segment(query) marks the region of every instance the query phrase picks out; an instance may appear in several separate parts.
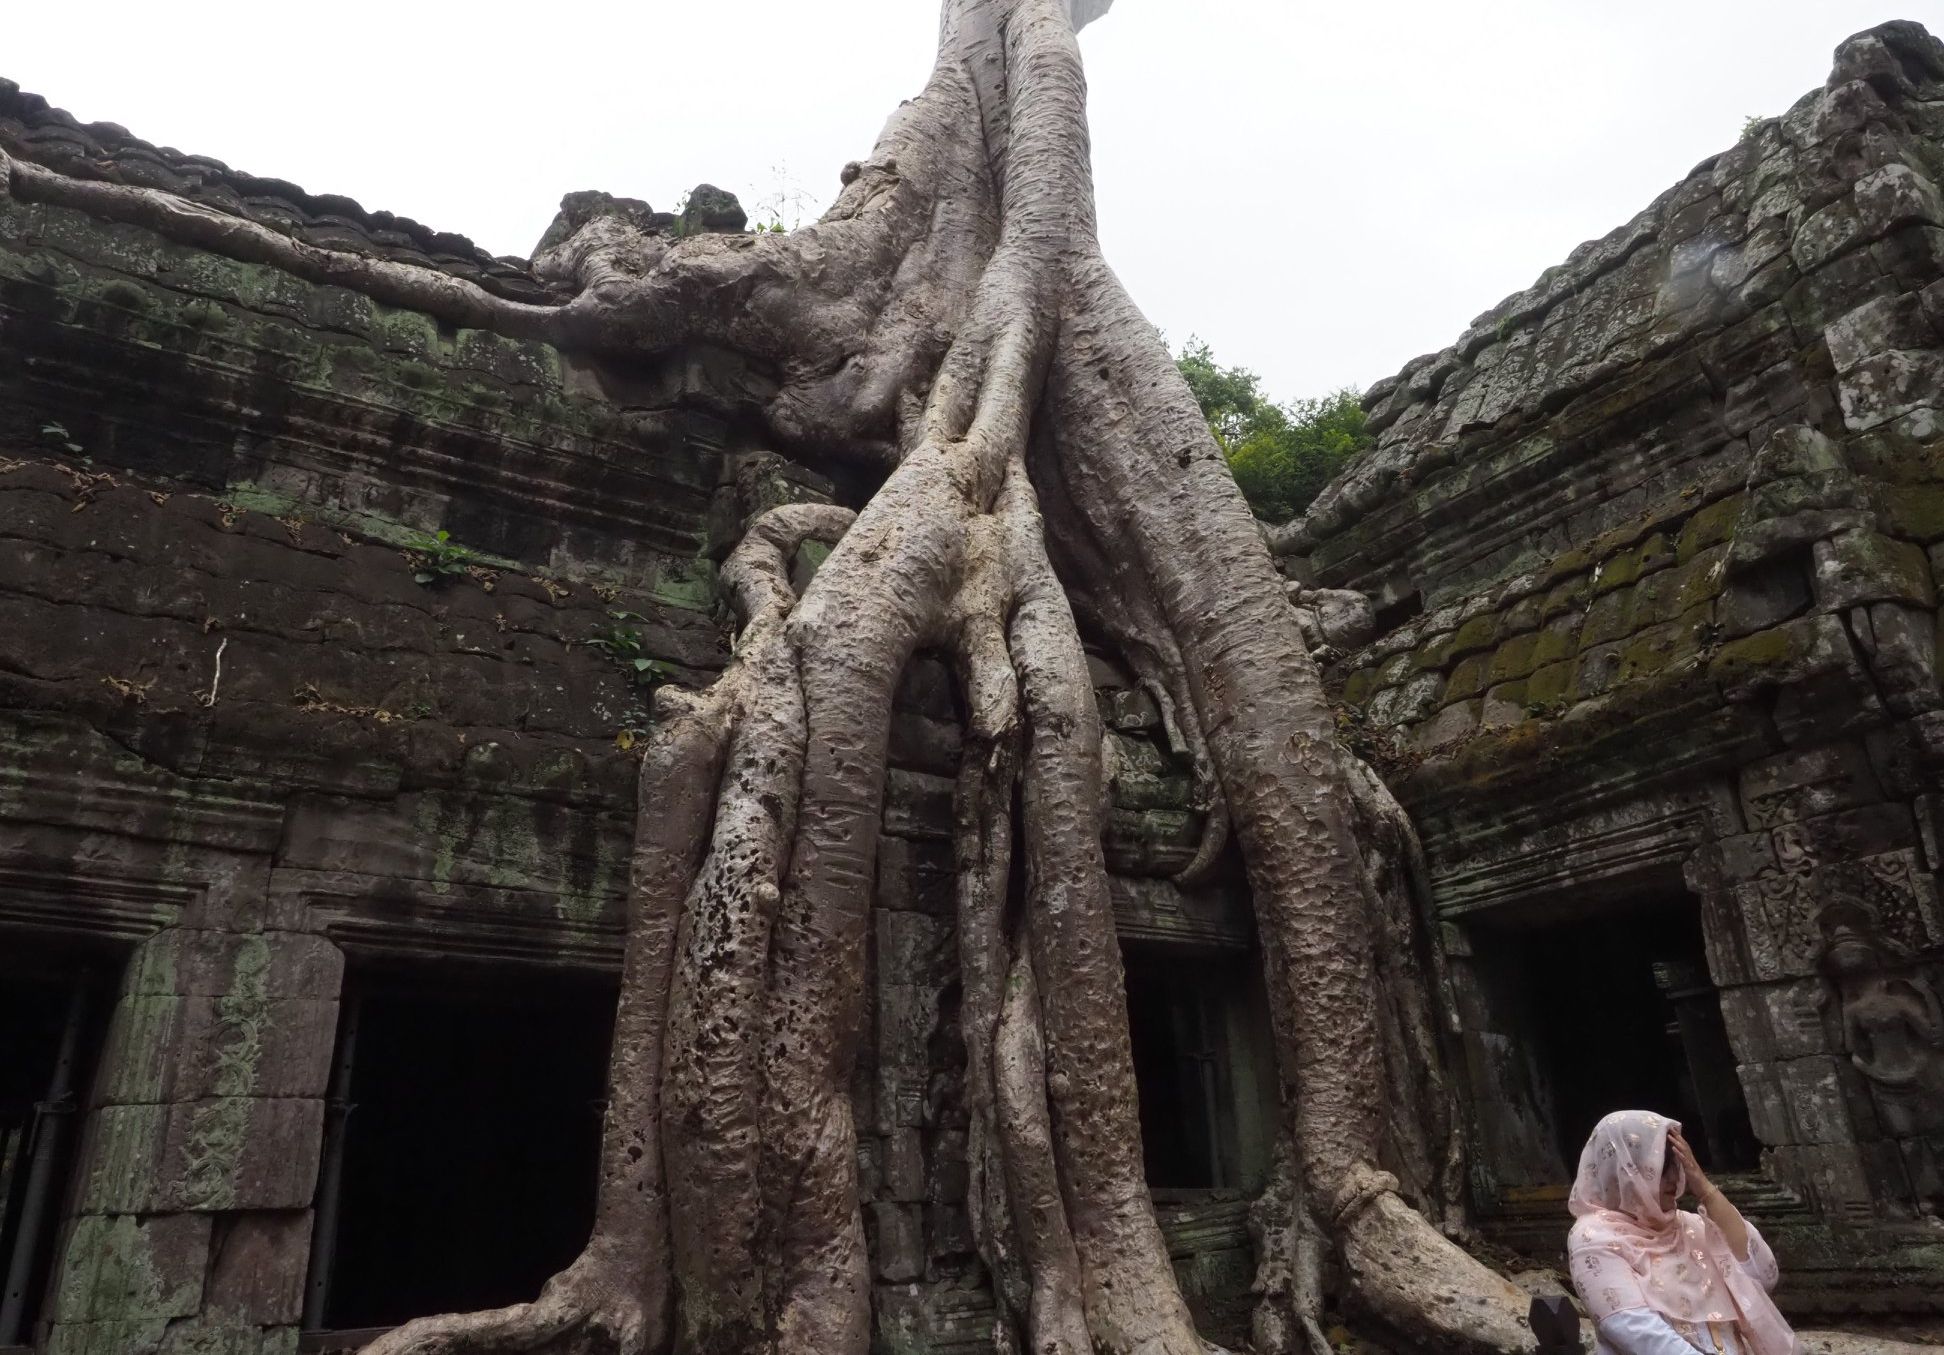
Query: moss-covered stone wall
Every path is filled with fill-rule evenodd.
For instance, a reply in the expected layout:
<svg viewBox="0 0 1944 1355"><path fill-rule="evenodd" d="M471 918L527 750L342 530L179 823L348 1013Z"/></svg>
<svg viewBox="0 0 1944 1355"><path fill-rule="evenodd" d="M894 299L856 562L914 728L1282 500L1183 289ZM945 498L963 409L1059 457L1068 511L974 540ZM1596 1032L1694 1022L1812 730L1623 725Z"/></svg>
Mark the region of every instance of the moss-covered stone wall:
<svg viewBox="0 0 1944 1355"><path fill-rule="evenodd" d="M617 972L636 799L634 751L657 681L706 682L728 655L716 566L754 514L778 502L856 494L753 439L769 374L704 347L624 368L436 320L70 210L0 196L0 872L0 946L88 962L109 992L36 1338L46 1352L290 1352L299 1338L346 968L467 970L511 983L527 968ZM943 666L922 658L908 675L894 731L872 946L870 1022L855 1098L881 1329L913 1349L985 1349L993 1311L967 1223L949 834L960 712ZM162 188L314 243L443 270L516 300L546 298L522 261L487 258L462 239L87 125L0 83L0 148L73 175ZM1142 943L1232 953L1251 944L1238 885L1183 891L1166 878L1195 854L1203 819L1153 706L1104 663L1096 676L1114 734L1109 851L1122 930ZM1194 1300L1213 1330L1239 1330L1251 1264L1240 1193L1170 1202L1165 1222Z"/></svg>
<svg viewBox="0 0 1944 1355"><path fill-rule="evenodd" d="M1564 1232L1561 1128L1536 1053L1521 938L1572 921L1682 900L1699 911L1709 971L1765 1176L1745 1185L1795 1251L1789 1302L1802 1309L1934 1294L1937 1257L1908 1222L1944 1202L1944 1046L1931 1031L1944 987L1939 794L1944 748L1938 613L1944 551L1944 47L1915 24L1890 24L1844 42L1827 85L1694 170L1636 218L1481 316L1451 348L1416 360L1366 397L1378 443L1289 533L1296 577L1373 596L1382 633L1331 666L1347 732L1382 765L1424 833L1473 1109L1475 1197L1503 1234L1549 1250ZM1816 1230L1862 1226L1867 1243Z"/></svg>
<svg viewBox="0 0 1944 1355"><path fill-rule="evenodd" d="M622 379L540 345L465 330L76 212L0 199L0 793L0 935L8 946L95 956L112 992L59 1222L54 1275L34 1332L48 1352L292 1351L296 1342L344 955L610 969L616 965L635 802L633 742L653 681L705 681L727 653L714 569L748 511L771 498L828 495L823 479L737 438L730 421L764 375L705 351ZM9 90L0 91L0 143L74 173L172 185L329 243L448 268L512 294L539 294L514 262L484 260L461 241L73 124Z"/></svg>

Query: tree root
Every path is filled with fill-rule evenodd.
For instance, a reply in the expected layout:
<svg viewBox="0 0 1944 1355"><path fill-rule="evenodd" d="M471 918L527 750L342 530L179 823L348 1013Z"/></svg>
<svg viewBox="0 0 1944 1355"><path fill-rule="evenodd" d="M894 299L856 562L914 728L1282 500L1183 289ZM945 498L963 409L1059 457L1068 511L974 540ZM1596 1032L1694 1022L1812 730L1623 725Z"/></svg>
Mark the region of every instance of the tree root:
<svg viewBox="0 0 1944 1355"><path fill-rule="evenodd" d="M849 1090L864 1013L864 963L894 689L913 652L934 645L954 654L971 713L955 812L975 1235L1006 1310L1007 1342L1061 1355L1202 1355L1143 1180L1123 981L1102 856L1102 733L1070 598L1155 698L1172 746L1192 764L1208 827L1187 875L1203 877L1240 852L1253 894L1286 1110L1279 1219L1267 1219L1260 1342L1273 1351L1316 1346L1320 1253L1312 1212L1339 1247L1352 1300L1388 1324L1441 1346L1524 1350L1524 1296L1458 1250L1404 1203L1380 1159L1410 1159L1413 1192L1436 1210L1438 1142L1456 1142L1443 1084L1409 1077L1441 1052L1422 991L1434 976L1410 901L1408 822L1343 759L1317 671L1258 531L1166 350L1099 257L1074 21L1105 9L1101 0L944 0L939 60L924 94L902 106L822 222L787 236L654 238L614 212L572 220L535 266L577 295L559 307L519 306L439 273L325 251L153 190L83 182L0 156L7 194L111 217L447 319L626 359L705 340L772 364L782 379L759 417L780 441L871 466L884 479L859 513L801 505L759 519L722 572L743 621L732 664L706 693L662 692L643 762L630 912L594 1233L586 1252L530 1305L410 1323L370 1348L381 1355L660 1355L661 1351L855 1355L869 1344L869 1295ZM798 544L842 537L800 599L788 582ZM1386 1008L1383 991L1400 983L1412 1000Z"/></svg>
<svg viewBox="0 0 1944 1355"><path fill-rule="evenodd" d="M255 222L163 191L131 185L76 179L0 150L0 192L26 203L45 203L147 228L164 237L233 258L269 265L310 281L349 288L387 304L419 310L454 325L490 329L516 337L549 338L559 320L560 308L510 301L463 279L421 267L306 244Z"/></svg>
<svg viewBox="0 0 1944 1355"><path fill-rule="evenodd" d="M613 1254L620 1248L590 1248L568 1269L551 1279L537 1300L500 1309L415 1319L367 1345L361 1355L646 1355L658 1346L650 1339L654 1323L641 1298L622 1280L636 1265Z"/></svg>
<svg viewBox="0 0 1944 1355"><path fill-rule="evenodd" d="M1450 1243L1393 1193L1393 1181L1356 1200L1334 1220L1347 1278L1358 1305L1391 1327L1430 1349L1520 1351L1532 1349L1536 1341L1525 1319L1531 1297Z"/></svg>
<svg viewBox="0 0 1944 1355"><path fill-rule="evenodd" d="M1041 1030L1043 1014L1031 964L1021 958L1009 978L994 1045L999 1131L1010 1199L1031 1290L1024 1312L1029 1349L1047 1355L1081 1355L1093 1349L1086 1322L1080 1257L1065 1215L1046 1088L1046 1053Z"/></svg>

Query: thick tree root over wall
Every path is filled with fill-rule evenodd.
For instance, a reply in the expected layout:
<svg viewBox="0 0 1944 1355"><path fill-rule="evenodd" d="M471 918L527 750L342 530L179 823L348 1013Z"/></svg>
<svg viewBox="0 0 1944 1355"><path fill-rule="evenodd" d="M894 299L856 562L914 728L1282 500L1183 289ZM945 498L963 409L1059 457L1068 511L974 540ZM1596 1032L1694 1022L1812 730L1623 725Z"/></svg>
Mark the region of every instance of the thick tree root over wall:
<svg viewBox="0 0 1944 1355"><path fill-rule="evenodd" d="M742 624L732 665L703 693L666 690L646 754L596 1226L585 1253L528 1305L413 1322L373 1344L371 1354L762 1352L842 1355L869 1347L870 1297L848 1090L863 1019L864 965L893 691L911 654L927 647L952 655L971 716L957 800L958 915L976 1235L1002 1305L1002 1347L1055 1354L1197 1355L1205 1349L1179 1293L1144 1182L1125 1001L1101 847L1102 738L1075 615L1156 695L1172 738L1200 775L1210 837L1191 873L1238 849L1254 895L1286 1112L1277 1182L1257 1212L1263 1259L1257 1348L1296 1350L1314 1342L1321 1249L1334 1245L1352 1302L1425 1348L1525 1349L1524 1296L1459 1250L1400 1197L1395 1164L1427 1200L1454 1135L1443 1090L1422 1080L1438 1064L1409 894L1411 833L1380 784L1345 753L1282 581L1168 352L1102 260L1095 234L1081 67L1068 0L945 0L937 66L818 224L786 235L664 237L627 203L587 197L551 231L535 268L570 297L557 307L517 306L440 275L325 252L148 190L67 180L35 165L0 162L13 196L80 207L446 317L625 360L691 342L719 343L774 365L783 379L763 416L778 441L821 459L847 458L882 483L859 511L798 504L755 522L724 572ZM793 553L812 538L836 546L799 598L789 582Z"/></svg>

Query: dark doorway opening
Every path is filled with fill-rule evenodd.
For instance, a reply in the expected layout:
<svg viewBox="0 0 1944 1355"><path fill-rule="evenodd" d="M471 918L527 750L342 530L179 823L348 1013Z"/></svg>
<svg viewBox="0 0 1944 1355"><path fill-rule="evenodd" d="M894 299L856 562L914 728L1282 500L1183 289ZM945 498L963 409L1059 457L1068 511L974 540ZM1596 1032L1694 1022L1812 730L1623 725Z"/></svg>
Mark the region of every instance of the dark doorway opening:
<svg viewBox="0 0 1944 1355"><path fill-rule="evenodd" d="M346 986L319 1198L305 1326L339 1330L392 1326L419 1315L494 1307L534 1299L545 1280L575 1257L591 1231L607 1059L616 995L612 985L524 973L438 979L355 967Z"/></svg>
<svg viewBox="0 0 1944 1355"><path fill-rule="evenodd" d="M1698 906L1691 898L1677 897L1521 931L1516 944L1526 1001L1525 1026L1537 1043L1540 1069L1551 1091L1558 1148L1569 1177L1594 1124L1615 1109L1650 1109L1680 1120L1705 1167L1729 1172L1754 1168L1758 1151L1715 990L1708 977Z"/></svg>
<svg viewBox="0 0 1944 1355"><path fill-rule="evenodd" d="M0 962L0 1348L30 1343L53 1264L58 1227L66 1202L83 1107L100 1047L108 978L102 964L8 939L6 960Z"/></svg>
<svg viewBox="0 0 1944 1355"><path fill-rule="evenodd" d="M1392 602L1379 608L1376 612L1374 622L1376 635L1385 636L1423 612L1423 599L1421 591L1413 590Z"/></svg>
<svg viewBox="0 0 1944 1355"><path fill-rule="evenodd" d="M1271 1086L1265 1052L1266 1006L1258 974L1246 955L1211 954L1132 944L1123 947L1127 1002L1147 1184L1155 1191L1257 1188L1263 1181L1273 1110L1263 1101Z"/></svg>

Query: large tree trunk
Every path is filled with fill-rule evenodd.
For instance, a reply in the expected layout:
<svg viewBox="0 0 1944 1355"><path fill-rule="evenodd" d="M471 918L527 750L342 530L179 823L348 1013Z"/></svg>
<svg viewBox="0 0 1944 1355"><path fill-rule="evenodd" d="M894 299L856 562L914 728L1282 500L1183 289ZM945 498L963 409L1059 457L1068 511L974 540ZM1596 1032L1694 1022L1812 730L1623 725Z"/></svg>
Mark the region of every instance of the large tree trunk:
<svg viewBox="0 0 1944 1355"><path fill-rule="evenodd" d="M1 165L16 197L67 202L442 315L629 360L692 341L719 343L775 364L784 379L763 417L780 443L860 465L882 482L859 512L798 505L754 523L724 572L743 624L730 669L702 694L668 691L642 765L635 869L596 1227L585 1253L529 1305L416 1321L373 1344L372 1355L713 1351L861 1355L869 1341L869 1291L849 1094L862 1017L865 941L893 693L908 658L922 646L952 654L971 715L957 799L960 928L976 1236L1018 1344L1042 1352L1200 1353L1144 1184L1123 984L1102 859L1101 737L1075 613L1142 678L1201 777L1209 827L1199 872L1233 839L1247 865L1272 1004L1289 1150L1268 1235L1301 1239L1312 1215L1339 1250L1353 1301L1425 1345L1524 1348L1521 1295L1429 1228L1377 1164L1391 1115L1425 1113L1385 1070L1384 1030L1428 1044L1422 1004L1380 1021L1375 966L1392 971L1413 914L1389 902L1373 849L1399 854L1409 826L1339 746L1317 671L1260 534L1167 351L1102 259L1096 237L1076 25L1108 8L1095 0L944 0L938 62L924 93L901 107L820 223L788 235L668 237L629 204L583 195L550 233L535 270L573 294L561 307L515 306L445 277L324 252L142 189L75 182L28 164ZM1316 1325L1315 1247L1266 1245L1264 1344ZM788 582L791 555L808 538L838 543L799 599Z"/></svg>

